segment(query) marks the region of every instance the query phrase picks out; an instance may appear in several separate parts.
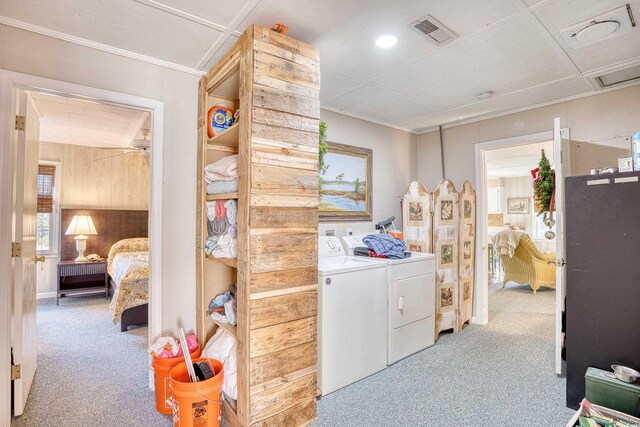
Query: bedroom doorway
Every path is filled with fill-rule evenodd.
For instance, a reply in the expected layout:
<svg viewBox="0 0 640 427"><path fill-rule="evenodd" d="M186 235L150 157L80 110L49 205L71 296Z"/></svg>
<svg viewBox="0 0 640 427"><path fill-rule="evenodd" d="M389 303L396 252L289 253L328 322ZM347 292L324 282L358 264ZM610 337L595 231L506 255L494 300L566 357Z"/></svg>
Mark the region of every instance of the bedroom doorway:
<svg viewBox="0 0 640 427"><path fill-rule="evenodd" d="M544 217L535 213L532 170L537 168L544 150L551 167L562 177L563 170L570 171L571 154L568 139L568 129L560 129L560 120L555 118L553 131L476 144L476 177L478 196L478 237L477 250L479 258L487 261L477 264L478 289L476 305L484 316L484 323L490 323L490 317L507 316L514 330L504 331L513 336L531 336L541 343L539 350L543 370L553 370L559 377L562 371L561 352L563 346L561 326L564 293L563 270L554 265L557 257L562 257L563 240L561 222L562 185L556 180L556 202L558 206L554 214L555 223L544 221ZM552 360L542 357L554 350L556 355Z"/></svg>
<svg viewBox="0 0 640 427"><path fill-rule="evenodd" d="M127 370L126 383L138 382L137 393L151 393L145 385L149 380L147 348L151 339L159 335L159 297L154 306L152 294L160 289L160 212L152 208L161 206L161 187L152 183L159 182L162 164L162 103L155 101L3 71L3 113L10 113L13 108L4 109L11 104L20 109L23 100L39 125L37 165L32 165L37 181L36 205L35 262L37 289L31 296L37 300L37 327L31 335L34 344L38 333L38 361L33 363L35 379L30 391L28 384L34 375L24 381L22 402L11 401L13 414L19 416L27 405L30 417L41 418L38 408L50 418L49 404L41 399L54 391L45 388L68 390L70 408L76 407L81 396L74 398L64 376L54 376L55 372L64 372L64 361L74 354L75 381L88 381L96 387ZM9 321L0 326L0 339L11 344L3 347L0 358L16 365L28 362L32 355L16 351L10 327L27 319L12 309L23 302L6 298ZM2 176L11 176L26 166L19 156L16 163L8 162L14 155L1 158L0 169ZM12 389L12 381L0 375L2 389ZM4 154L13 152L15 146L5 138ZM1 294L13 296L9 286L2 286ZM19 137L21 130L16 121L16 129L8 132ZM3 223L2 235L15 226ZM2 196L13 193L13 189L2 188ZM80 368L86 368L84 379L80 378ZM90 385L81 392L91 396ZM118 298L118 291L124 287L126 291ZM2 282L12 287L13 279ZM125 264L114 265L120 257ZM11 217L3 208L3 218ZM20 425L20 418L15 418L15 425ZM153 155L151 146L160 152ZM93 253L102 259L94 260ZM78 357L86 353L92 357Z"/></svg>

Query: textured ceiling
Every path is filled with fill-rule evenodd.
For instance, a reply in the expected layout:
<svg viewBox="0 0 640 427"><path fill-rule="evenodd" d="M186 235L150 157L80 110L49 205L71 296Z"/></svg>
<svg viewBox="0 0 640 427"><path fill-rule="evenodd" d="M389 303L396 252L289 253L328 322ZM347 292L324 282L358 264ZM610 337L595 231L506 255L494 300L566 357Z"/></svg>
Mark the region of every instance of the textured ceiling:
<svg viewBox="0 0 640 427"><path fill-rule="evenodd" d="M324 108L417 132L439 125L510 111L592 92L598 90L590 76L602 71L640 64L640 30L637 26L629 33L574 50L565 45L559 33L562 29L625 4L625 0L406 0L391 2L380 0L242 0L238 1L206 0L56 0L1 0L0 21L53 35L61 33L159 60L182 69L197 71L207 70L221 57L248 25L255 23L268 26L281 21L289 26L289 35L317 46L320 51L322 80L321 101ZM451 43L438 47L407 27L411 22L430 14L460 37ZM386 50L376 48L375 39L384 33L398 37L398 45ZM629 4L638 22L640 18L640 0L630 0ZM496 92L492 98L480 102L476 94L489 90Z"/></svg>
<svg viewBox="0 0 640 427"><path fill-rule="evenodd" d="M103 104L86 100L76 99L36 92L31 92L35 104L40 117L40 140L44 142L50 142L99 147L129 147L132 140L137 137L141 137L140 129L149 126L149 112Z"/></svg>
<svg viewBox="0 0 640 427"><path fill-rule="evenodd" d="M539 163L542 149L553 164L553 141L545 141L547 142L534 143L525 145L487 151L486 154L487 176L490 178L501 178L525 176L530 176L530 171L536 168Z"/></svg>

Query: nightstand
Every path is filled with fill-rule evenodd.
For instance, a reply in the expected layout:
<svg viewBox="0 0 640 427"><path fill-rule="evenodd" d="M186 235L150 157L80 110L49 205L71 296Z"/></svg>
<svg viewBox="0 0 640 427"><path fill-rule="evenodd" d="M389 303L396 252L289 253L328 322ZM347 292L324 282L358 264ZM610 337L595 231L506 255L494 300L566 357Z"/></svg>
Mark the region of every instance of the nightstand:
<svg viewBox="0 0 640 427"><path fill-rule="evenodd" d="M77 263L73 260L68 260L60 261L57 265L57 294L56 303L59 304L59 298L74 294L80 294L104 292L107 299L109 298L109 291L107 267L107 260L104 259L96 262Z"/></svg>

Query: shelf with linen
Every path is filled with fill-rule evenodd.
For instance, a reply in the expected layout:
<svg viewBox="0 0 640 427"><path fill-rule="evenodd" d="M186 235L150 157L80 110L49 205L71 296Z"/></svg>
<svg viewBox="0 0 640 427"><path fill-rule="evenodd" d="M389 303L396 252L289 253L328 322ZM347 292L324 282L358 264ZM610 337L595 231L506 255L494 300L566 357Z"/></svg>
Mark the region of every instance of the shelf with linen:
<svg viewBox="0 0 640 427"><path fill-rule="evenodd" d="M231 193L227 193L211 194L206 196L206 200L209 201L219 200L230 199L238 199L238 194L237 192L233 192Z"/></svg>
<svg viewBox="0 0 640 427"><path fill-rule="evenodd" d="M206 254L205 257L210 260L216 261L234 268L237 268L237 259L233 258L221 258L215 257L212 255Z"/></svg>

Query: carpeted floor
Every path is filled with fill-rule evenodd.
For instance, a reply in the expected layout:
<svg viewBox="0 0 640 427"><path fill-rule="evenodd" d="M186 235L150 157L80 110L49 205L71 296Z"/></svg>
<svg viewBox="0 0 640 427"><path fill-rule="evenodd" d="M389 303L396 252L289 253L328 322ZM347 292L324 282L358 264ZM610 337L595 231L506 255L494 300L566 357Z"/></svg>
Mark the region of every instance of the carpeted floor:
<svg viewBox="0 0 640 427"><path fill-rule="evenodd" d="M14 420L15 427L39 426L172 426L170 417L162 416L155 411L154 393L148 389L147 327L131 328L128 332L120 333L120 327L111 323L111 312L105 299L93 296L62 299L59 306L55 306L55 299L39 300L37 317L38 337L38 367L24 414Z"/></svg>
<svg viewBox="0 0 640 427"><path fill-rule="evenodd" d="M455 427L541 425L563 427L573 413L564 406L565 380L556 378L553 369L554 339L554 291L542 289L534 296L528 287L510 286L503 290L493 284L490 293L490 322L488 326L468 326L460 335L444 334L433 347L406 359L378 374L324 397L319 401L317 426L424 426ZM15 420L14 426L172 426L170 417L161 416L155 411L153 394L147 387L147 327L121 332L111 322L107 302L99 298L69 298L56 307L55 300L40 301L38 314L39 366L24 415Z"/></svg>
<svg viewBox="0 0 640 427"><path fill-rule="evenodd" d="M527 286L508 285L506 289L500 289L501 283L490 288L490 321L488 326L469 326L459 334L444 334L433 347L406 359L377 374L322 398L318 405L318 426L436 426L440 427L513 426L534 425L564 427L574 412L564 407L566 380L555 377L554 368L554 290L541 289L535 296Z"/></svg>

